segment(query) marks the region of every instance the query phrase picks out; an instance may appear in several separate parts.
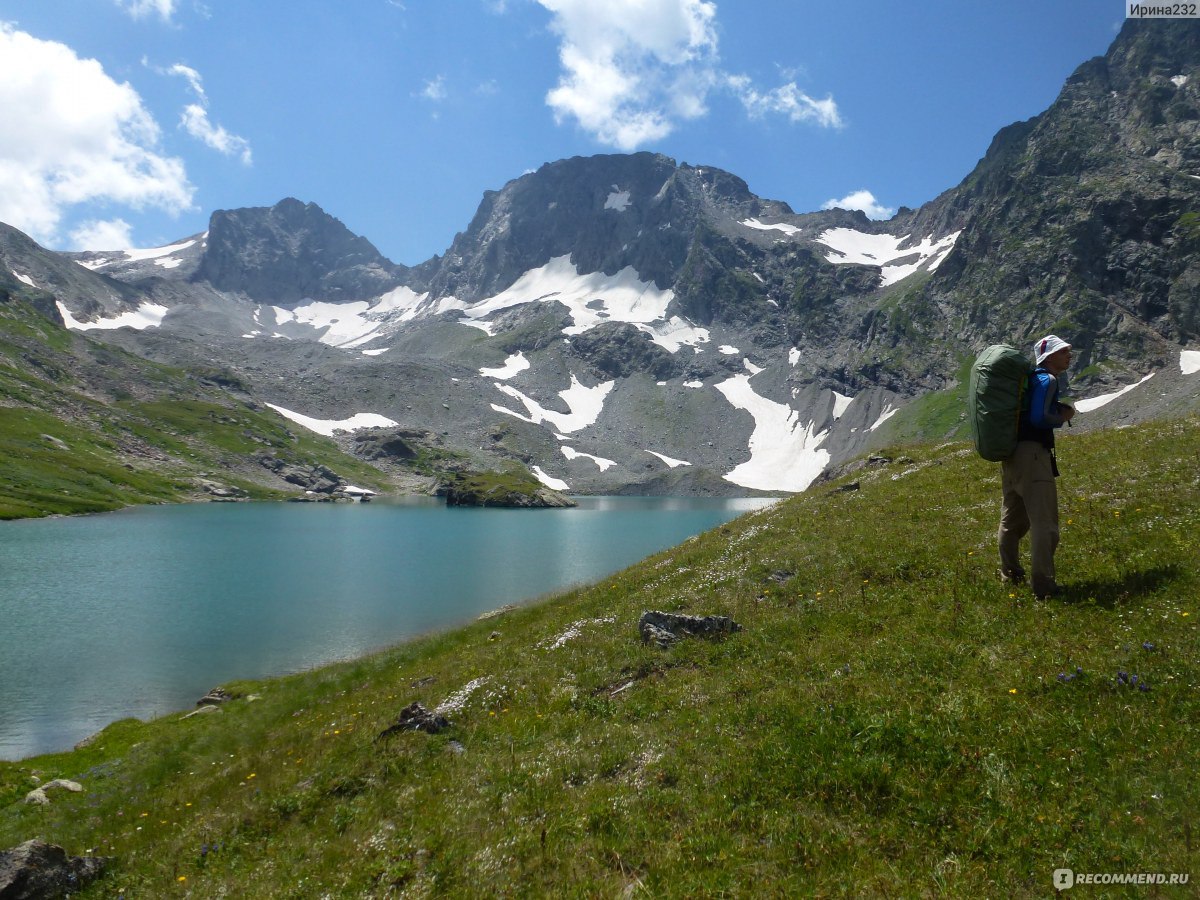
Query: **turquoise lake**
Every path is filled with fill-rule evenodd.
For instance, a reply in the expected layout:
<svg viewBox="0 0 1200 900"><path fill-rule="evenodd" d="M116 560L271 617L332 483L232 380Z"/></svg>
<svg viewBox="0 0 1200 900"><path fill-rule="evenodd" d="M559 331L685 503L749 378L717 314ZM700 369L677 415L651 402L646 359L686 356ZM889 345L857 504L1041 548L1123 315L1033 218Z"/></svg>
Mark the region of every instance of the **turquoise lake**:
<svg viewBox="0 0 1200 900"><path fill-rule="evenodd" d="M580 507L566 510L449 509L434 499L421 499L363 504L205 504L135 508L105 515L0 523L0 760L63 750L121 717L149 718L191 708L208 690L230 680L280 675L364 654L421 634L465 623L490 610L595 580L771 501L761 499L579 498Z"/></svg>

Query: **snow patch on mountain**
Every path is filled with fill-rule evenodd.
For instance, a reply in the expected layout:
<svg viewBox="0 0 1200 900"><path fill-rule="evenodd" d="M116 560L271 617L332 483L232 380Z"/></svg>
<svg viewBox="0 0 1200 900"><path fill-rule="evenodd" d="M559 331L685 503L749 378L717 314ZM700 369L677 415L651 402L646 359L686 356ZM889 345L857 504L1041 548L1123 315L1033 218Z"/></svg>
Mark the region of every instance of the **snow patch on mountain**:
<svg viewBox="0 0 1200 900"><path fill-rule="evenodd" d="M790 237L799 233L802 229L786 223L774 223L772 224L764 223L755 218L751 218L742 221L740 224L746 227L758 230L776 230L782 232Z"/></svg>
<svg viewBox="0 0 1200 900"><path fill-rule="evenodd" d="M817 478L829 463L831 453L819 448L829 432L816 432L814 423L802 424L799 419L799 411L761 396L750 386L750 375L736 375L715 386L734 407L749 412L754 420L755 426L748 445L751 458L723 476L726 480L743 487L765 490L803 491Z"/></svg>
<svg viewBox="0 0 1200 900"><path fill-rule="evenodd" d="M339 430L348 432L363 428L378 427L393 427L399 423L381 415L370 413L359 413L346 419L336 420L326 420L310 417L274 404L267 403L268 406L284 417L309 430L331 438Z"/></svg>
<svg viewBox="0 0 1200 900"><path fill-rule="evenodd" d="M562 454L569 460L581 458L590 460L596 464L601 472L608 471L606 470L617 464L614 461L578 451L571 447L565 445L560 447Z"/></svg>
<svg viewBox="0 0 1200 900"><path fill-rule="evenodd" d="M16 270L10 270L14 276L20 281L31 287L38 287L31 278L15 271Z"/></svg>
<svg viewBox="0 0 1200 900"><path fill-rule="evenodd" d="M567 482L549 475L538 466L531 466L531 470L537 479L544 485L552 490L561 491L567 491L571 488Z"/></svg>
<svg viewBox="0 0 1200 900"><path fill-rule="evenodd" d="M953 247L961 232L955 232L936 241L927 236L918 245L901 248L911 235L869 234L846 228L833 228L821 233L815 239L833 251L824 257L832 264L852 264L878 266L882 269L881 286L890 285L921 269L932 271L938 268Z"/></svg>
<svg viewBox="0 0 1200 900"><path fill-rule="evenodd" d="M335 303L316 301L289 310L281 307L273 307L277 324L295 322L323 332L319 338L320 342L336 347L351 348L372 338L382 325L381 321L366 317L372 306L367 300L348 303Z"/></svg>
<svg viewBox="0 0 1200 900"><path fill-rule="evenodd" d="M531 364L522 351L508 357L502 367L496 368L483 368L479 370L481 375L499 380L507 380L530 368Z"/></svg>
<svg viewBox="0 0 1200 900"><path fill-rule="evenodd" d="M1195 374L1200 371L1200 351L1188 350L1184 350L1180 352L1180 366L1182 374L1187 375Z"/></svg>
<svg viewBox="0 0 1200 900"><path fill-rule="evenodd" d="M883 411L874 424L870 426L869 431L873 432L880 428L884 423L898 412L900 408L888 403Z"/></svg>
<svg viewBox="0 0 1200 900"><path fill-rule="evenodd" d="M168 310L166 306L150 303L143 304L136 310L126 312L114 317L102 318L92 322L82 322L76 319L60 300L56 305L67 328L74 330L110 330L127 327L140 331L150 327L159 327Z"/></svg>
<svg viewBox="0 0 1200 900"><path fill-rule="evenodd" d="M497 389L522 403L529 415L524 415L508 408L494 404L490 405L493 410L510 415L532 424L549 423L561 433L568 434L581 430L595 423L602 412L605 399L614 386L615 381L603 382L591 388L586 387L572 374L570 387L558 393L570 412L564 413L548 410L520 391L507 384L496 384Z"/></svg>
<svg viewBox="0 0 1200 900"><path fill-rule="evenodd" d="M844 413L854 398L837 393L835 390L833 393L834 401L832 416L835 420L840 418Z"/></svg>
<svg viewBox="0 0 1200 900"><path fill-rule="evenodd" d="M709 332L677 316L667 318L667 309L674 296L673 290L660 290L651 282L643 281L633 267L627 267L610 276L600 272L581 274L568 255L552 258L543 266L526 272L510 287L498 294L466 307L461 322L492 333L492 323L487 320L497 313L521 305L534 302L559 302L570 311L572 324L563 331L566 336L578 335L606 322L630 323L651 336L652 341L674 353L682 345L695 346L709 341Z"/></svg>
<svg viewBox="0 0 1200 900"><path fill-rule="evenodd" d="M658 458L672 469L681 466L691 466L691 463L683 460L678 460L657 452L649 450L643 451Z"/></svg>
<svg viewBox="0 0 1200 900"><path fill-rule="evenodd" d="M406 286L401 286L370 301L338 302L311 300L291 308L273 306L266 308L273 312L275 325L303 325L321 333L317 339L322 343L343 349L355 349L377 338L388 335L399 325L421 316L434 316L446 311L463 309L467 305L452 296L431 300L428 293L418 293ZM262 308L255 311L255 322L261 325ZM264 332L255 331L243 336L256 337ZM277 337L285 336L277 332L269 332Z"/></svg>
<svg viewBox="0 0 1200 900"><path fill-rule="evenodd" d="M604 209L612 209L618 212L624 212L630 204L630 191L620 191L617 185L613 185L613 191L607 197Z"/></svg>
<svg viewBox="0 0 1200 900"><path fill-rule="evenodd" d="M1079 412L1088 412L1100 408L1148 381L1156 372L1151 372L1135 383L1125 386L1117 391L1091 398L1078 400L1073 404Z"/></svg>
<svg viewBox="0 0 1200 900"><path fill-rule="evenodd" d="M124 263L154 260L156 265L169 269L178 267L184 260L172 256L193 246L207 238L207 232L198 237L163 247L143 249L132 249L113 251L101 251L107 253L111 252L111 256L98 257L88 260L78 260L79 264L93 271L101 269L116 263Z"/></svg>

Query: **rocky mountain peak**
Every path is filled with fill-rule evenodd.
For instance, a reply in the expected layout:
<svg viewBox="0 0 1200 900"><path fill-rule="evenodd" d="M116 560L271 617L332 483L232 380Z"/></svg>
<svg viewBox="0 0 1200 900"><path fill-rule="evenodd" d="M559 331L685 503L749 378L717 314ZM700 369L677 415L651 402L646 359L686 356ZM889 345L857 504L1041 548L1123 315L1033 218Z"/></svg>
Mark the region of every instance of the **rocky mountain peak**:
<svg viewBox="0 0 1200 900"><path fill-rule="evenodd" d="M368 239L354 234L342 223L315 204L288 198L273 206L215 211L211 217L206 250L192 279L207 282L220 291L239 292L257 301L285 306L307 299L334 301L354 301L376 297L395 286L405 270L382 256Z"/></svg>

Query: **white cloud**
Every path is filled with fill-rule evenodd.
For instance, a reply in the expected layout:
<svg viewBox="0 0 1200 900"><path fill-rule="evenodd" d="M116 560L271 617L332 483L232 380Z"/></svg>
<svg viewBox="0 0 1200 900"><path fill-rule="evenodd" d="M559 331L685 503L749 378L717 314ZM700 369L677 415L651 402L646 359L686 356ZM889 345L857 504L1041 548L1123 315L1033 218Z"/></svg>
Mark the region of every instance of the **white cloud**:
<svg viewBox="0 0 1200 900"><path fill-rule="evenodd" d="M64 44L41 40L0 22L0 109L4 110L5 125L0 131L0 219L47 243L56 242L63 217L70 208L89 203L114 203L140 208L151 206L174 213L190 208L194 191L181 160L163 155L159 147L160 129L130 84L113 81L96 60L82 59Z"/></svg>
<svg viewBox="0 0 1200 900"><path fill-rule="evenodd" d="M731 76L727 81L752 117L760 117L770 113L782 114L794 123L809 123L827 127L840 128L844 124L834 100L829 96L822 100L814 99L799 89L793 81L765 93L758 90L743 76Z"/></svg>
<svg viewBox="0 0 1200 900"><path fill-rule="evenodd" d="M166 70L166 74L177 75L185 78L201 103L207 105L207 97L203 88L202 79L198 71L192 68L182 64L177 64Z"/></svg>
<svg viewBox="0 0 1200 900"><path fill-rule="evenodd" d="M895 209L881 205L869 190L864 189L853 192L840 199L830 199L823 204L822 209L831 209L838 208L846 210L860 210L866 214L868 218L876 220L889 219L894 215Z"/></svg>
<svg viewBox="0 0 1200 900"><path fill-rule="evenodd" d="M246 165L252 164L252 154L248 141L241 137L231 134L223 127L209 121L207 110L199 104L189 104L184 110L181 116L181 126L190 134L208 146L227 156L240 156L242 163Z"/></svg>
<svg viewBox="0 0 1200 900"><path fill-rule="evenodd" d="M707 115L709 97L716 91L730 91L740 98L751 115L784 114L790 121L836 127L842 125L834 99L814 100L791 83L765 93L755 88L747 77L730 75L720 70L715 1L697 0L537 0L553 14L552 29L561 39L559 55L563 72L556 87L546 95L557 121L573 120L601 142L626 152L668 136L681 122Z"/></svg>
<svg viewBox="0 0 1200 900"><path fill-rule="evenodd" d="M250 165L252 161L252 154L249 142L246 139L228 132L224 127L210 121L208 112L209 104L200 74L194 69L182 64L177 64L166 70L166 74L177 75L186 79L199 102L186 105L181 115L180 125L186 132L211 148L227 156L239 156L243 165Z"/></svg>
<svg viewBox="0 0 1200 900"><path fill-rule="evenodd" d="M70 247L76 250L125 250L133 246L131 225L122 219L118 218L113 220L89 220L73 230L70 235Z"/></svg>
<svg viewBox="0 0 1200 900"><path fill-rule="evenodd" d="M426 81L424 87L420 93L421 97L432 102L439 102L445 99L447 95L447 91L445 85L445 79L443 75L438 75L436 78Z"/></svg>
<svg viewBox="0 0 1200 900"><path fill-rule="evenodd" d="M123 9L136 19L151 15L156 14L165 22L170 22L176 6L176 0L116 0L118 6Z"/></svg>
<svg viewBox="0 0 1200 900"><path fill-rule="evenodd" d="M552 29L561 36L560 59L564 72L558 84L546 97L559 122L571 117L603 143L628 151L671 133L677 121L702 115L706 110L705 98L712 85L716 59L715 4L704 0L610 0L604 4L588 0L538 0L554 14Z"/></svg>

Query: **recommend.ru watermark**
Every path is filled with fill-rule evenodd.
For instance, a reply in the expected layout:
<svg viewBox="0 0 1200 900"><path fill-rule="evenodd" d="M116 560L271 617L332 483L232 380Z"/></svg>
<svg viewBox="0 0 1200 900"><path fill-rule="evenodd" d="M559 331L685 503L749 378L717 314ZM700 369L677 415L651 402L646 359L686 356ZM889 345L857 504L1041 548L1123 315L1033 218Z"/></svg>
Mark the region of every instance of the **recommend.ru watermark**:
<svg viewBox="0 0 1200 900"><path fill-rule="evenodd" d="M1134 0L1126 0L1126 19L1156 18L1200 18L1200 3L1190 2L1171 3L1167 2L1134 2Z"/></svg>
<svg viewBox="0 0 1200 900"><path fill-rule="evenodd" d="M1053 887L1061 891L1080 885L1185 885L1189 883L1191 873L1160 873L1138 872L1114 873L1092 873L1076 872L1071 869L1061 868L1053 872Z"/></svg>

